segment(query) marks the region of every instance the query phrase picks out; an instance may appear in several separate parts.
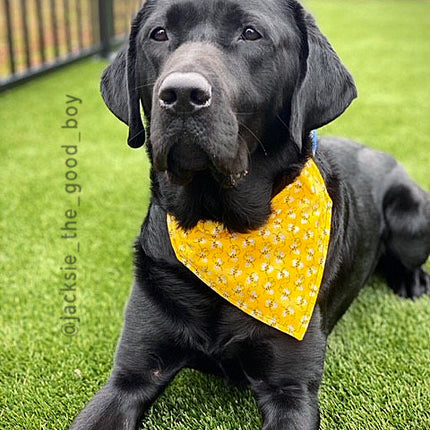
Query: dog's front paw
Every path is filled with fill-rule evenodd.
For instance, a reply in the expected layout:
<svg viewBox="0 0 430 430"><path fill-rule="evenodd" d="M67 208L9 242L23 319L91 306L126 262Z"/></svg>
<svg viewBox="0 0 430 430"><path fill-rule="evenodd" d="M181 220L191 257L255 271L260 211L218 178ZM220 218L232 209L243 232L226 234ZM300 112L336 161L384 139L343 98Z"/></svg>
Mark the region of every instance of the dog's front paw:
<svg viewBox="0 0 430 430"><path fill-rule="evenodd" d="M112 385L108 383L98 392L76 418L72 424L69 430L136 430L139 424L141 415L141 405L136 396L129 392L121 392Z"/></svg>

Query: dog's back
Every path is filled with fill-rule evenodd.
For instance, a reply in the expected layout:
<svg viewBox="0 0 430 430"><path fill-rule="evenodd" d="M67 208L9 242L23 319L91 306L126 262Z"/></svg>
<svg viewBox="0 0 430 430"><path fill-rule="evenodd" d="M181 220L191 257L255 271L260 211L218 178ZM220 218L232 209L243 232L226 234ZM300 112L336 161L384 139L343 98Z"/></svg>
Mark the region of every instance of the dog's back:
<svg viewBox="0 0 430 430"><path fill-rule="evenodd" d="M329 137L323 137L320 141L319 149L323 167L329 165L327 177L329 181L336 177L336 185L346 190L341 194L344 204L342 218L344 236L337 239L342 243L342 252L338 259L333 257L333 262L342 261L338 271L333 270L333 282L328 288L326 297L321 296L322 305L332 310L327 314L327 328L329 332L363 285L376 270L385 277L390 287L398 294L403 297L417 298L430 291L430 279L421 268L430 254L430 194L413 182L399 163L388 154L376 151L348 139Z"/></svg>

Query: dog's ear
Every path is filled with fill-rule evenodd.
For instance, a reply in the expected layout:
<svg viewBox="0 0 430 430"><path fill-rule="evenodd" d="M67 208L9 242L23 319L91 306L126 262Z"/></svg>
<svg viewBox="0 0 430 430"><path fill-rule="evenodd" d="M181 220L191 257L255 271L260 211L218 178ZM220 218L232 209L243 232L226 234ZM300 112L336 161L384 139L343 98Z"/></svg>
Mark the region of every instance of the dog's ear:
<svg viewBox="0 0 430 430"><path fill-rule="evenodd" d="M294 9L297 26L300 30L301 44L299 77L292 97L290 111L290 136L301 152L303 139L308 136L310 131L318 128L330 122L343 113L357 95L356 88L353 79L325 37L320 31L311 15L304 10L302 6L297 3Z"/></svg>
<svg viewBox="0 0 430 430"><path fill-rule="evenodd" d="M118 118L129 126L129 131L128 144L134 148L140 148L145 142L145 131L141 118L139 93L137 89L136 78L136 36L140 27L140 14L138 14L133 22L128 44L121 48L117 55L111 64L107 67L102 76L101 83L101 90L102 96L106 104L109 108Z"/></svg>

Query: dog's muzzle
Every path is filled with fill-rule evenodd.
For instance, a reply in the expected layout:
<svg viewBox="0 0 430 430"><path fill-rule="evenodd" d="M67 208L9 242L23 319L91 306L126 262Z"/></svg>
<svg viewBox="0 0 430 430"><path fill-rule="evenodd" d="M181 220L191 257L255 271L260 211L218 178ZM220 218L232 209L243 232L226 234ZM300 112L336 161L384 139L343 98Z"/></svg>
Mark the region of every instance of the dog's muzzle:
<svg viewBox="0 0 430 430"><path fill-rule="evenodd" d="M197 172L210 171L218 182L225 186L235 186L246 175L248 167L248 150L244 141L239 139L239 124L235 113L232 88L234 87L229 77L229 73L224 63L220 60L221 56L216 47L203 43L191 43L182 46L173 53L166 63L154 87L151 120L151 138L154 167L156 171L167 173L171 182L183 185L191 181Z"/></svg>

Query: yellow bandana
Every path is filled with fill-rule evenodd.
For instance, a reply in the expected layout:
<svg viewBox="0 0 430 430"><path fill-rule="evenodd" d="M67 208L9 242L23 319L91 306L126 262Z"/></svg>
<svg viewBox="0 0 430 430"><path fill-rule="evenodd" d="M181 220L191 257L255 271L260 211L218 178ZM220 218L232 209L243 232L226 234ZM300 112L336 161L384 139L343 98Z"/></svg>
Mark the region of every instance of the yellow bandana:
<svg viewBox="0 0 430 430"><path fill-rule="evenodd" d="M313 160L309 160L296 180L284 188L272 201L272 213L266 225L259 229L245 234L231 233L219 222L201 221L189 231L184 231L178 224L173 216L168 215L167 222L172 245L178 259L183 264L211 288L234 305L253 317L290 335L299 340L303 339L312 315L322 279L328 248L330 233L332 202L327 192L323 178Z"/></svg>

